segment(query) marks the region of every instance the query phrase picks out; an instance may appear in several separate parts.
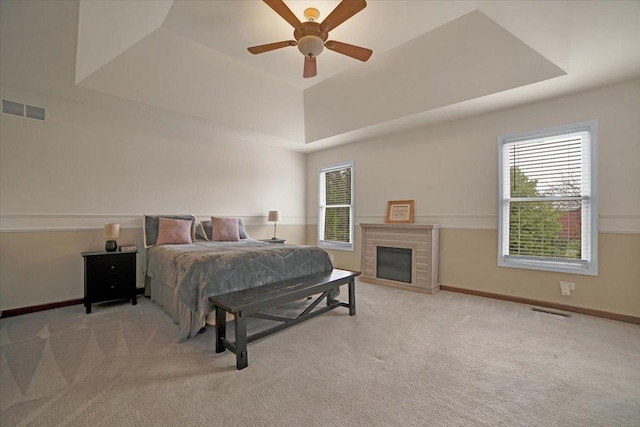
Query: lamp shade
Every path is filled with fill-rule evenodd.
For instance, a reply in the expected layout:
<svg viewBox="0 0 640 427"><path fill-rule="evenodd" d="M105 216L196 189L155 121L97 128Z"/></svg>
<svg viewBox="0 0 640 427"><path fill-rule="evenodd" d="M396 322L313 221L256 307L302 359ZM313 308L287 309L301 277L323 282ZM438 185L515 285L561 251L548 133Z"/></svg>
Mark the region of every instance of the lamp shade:
<svg viewBox="0 0 640 427"><path fill-rule="evenodd" d="M297 45L300 52L304 55L308 57L315 57L319 55L323 51L324 45L323 40L319 37L315 35L307 35L300 38Z"/></svg>
<svg viewBox="0 0 640 427"><path fill-rule="evenodd" d="M269 211L268 216L268 221L280 221L281 218L280 211Z"/></svg>
<svg viewBox="0 0 640 427"><path fill-rule="evenodd" d="M105 224L104 229L104 237L108 239L115 239L119 238L119 234L120 226L119 224Z"/></svg>

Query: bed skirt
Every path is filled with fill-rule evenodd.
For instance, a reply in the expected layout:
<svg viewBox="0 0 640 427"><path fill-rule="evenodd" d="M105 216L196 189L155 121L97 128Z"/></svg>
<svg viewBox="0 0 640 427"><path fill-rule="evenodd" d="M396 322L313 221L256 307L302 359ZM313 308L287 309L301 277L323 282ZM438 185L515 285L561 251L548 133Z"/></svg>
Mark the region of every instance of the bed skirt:
<svg viewBox="0 0 640 427"><path fill-rule="evenodd" d="M176 289L157 279L145 275L145 295L149 296L151 300L162 307L164 311L170 315L175 323L179 324L179 332L178 334L179 342L183 342L199 333L204 324L200 324L198 316L190 310L187 306L180 302L175 292Z"/></svg>

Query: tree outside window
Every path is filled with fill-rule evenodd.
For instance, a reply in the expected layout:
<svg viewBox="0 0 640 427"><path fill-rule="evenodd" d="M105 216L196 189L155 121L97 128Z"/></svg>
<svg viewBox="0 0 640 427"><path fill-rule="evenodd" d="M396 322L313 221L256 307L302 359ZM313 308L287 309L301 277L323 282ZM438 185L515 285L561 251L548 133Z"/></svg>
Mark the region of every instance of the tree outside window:
<svg viewBox="0 0 640 427"><path fill-rule="evenodd" d="M596 121L564 126L556 128L507 136L499 138L499 163L500 167L499 200L499 242L498 265L507 267L526 268L597 275L597 209L595 189L595 149Z"/></svg>

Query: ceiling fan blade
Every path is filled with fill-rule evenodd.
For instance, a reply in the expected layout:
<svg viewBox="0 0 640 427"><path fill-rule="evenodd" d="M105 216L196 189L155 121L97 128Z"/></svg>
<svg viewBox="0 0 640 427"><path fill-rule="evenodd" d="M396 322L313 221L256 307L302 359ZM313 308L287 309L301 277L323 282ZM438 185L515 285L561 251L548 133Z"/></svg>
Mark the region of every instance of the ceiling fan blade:
<svg viewBox="0 0 640 427"><path fill-rule="evenodd" d="M287 41L283 41L263 45L255 46L247 48L247 50L253 54L258 54L263 53L277 49L290 46L296 46L298 42L291 40Z"/></svg>
<svg viewBox="0 0 640 427"><path fill-rule="evenodd" d="M279 15L284 19L293 27L297 29L301 26L301 22L286 5L282 0L262 0L270 7Z"/></svg>
<svg viewBox="0 0 640 427"><path fill-rule="evenodd" d="M338 26L365 8L367 4L365 0L344 0L322 21L320 28L324 31L330 31Z"/></svg>
<svg viewBox="0 0 640 427"><path fill-rule="evenodd" d="M345 55L359 60L364 62L368 60L373 53L371 49L369 49L349 44L331 40L325 43L326 48Z"/></svg>
<svg viewBox="0 0 640 427"><path fill-rule="evenodd" d="M304 65L303 77L308 78L313 77L317 75L317 70L316 57L313 57L305 56Z"/></svg>

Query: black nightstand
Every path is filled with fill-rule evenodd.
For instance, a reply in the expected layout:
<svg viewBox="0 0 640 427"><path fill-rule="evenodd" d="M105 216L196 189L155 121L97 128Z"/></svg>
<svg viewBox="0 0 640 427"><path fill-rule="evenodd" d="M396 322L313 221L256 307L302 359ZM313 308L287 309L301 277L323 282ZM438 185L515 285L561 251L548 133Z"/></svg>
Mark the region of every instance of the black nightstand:
<svg viewBox="0 0 640 427"><path fill-rule="evenodd" d="M137 304L136 275L136 252L100 252L85 252L81 253L84 259L84 303L87 314L91 313L91 304L104 301L131 298L133 306Z"/></svg>
<svg viewBox="0 0 640 427"><path fill-rule="evenodd" d="M269 243L279 244L283 244L287 241L284 239L258 239L261 241Z"/></svg>

